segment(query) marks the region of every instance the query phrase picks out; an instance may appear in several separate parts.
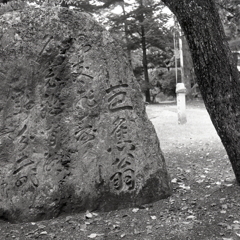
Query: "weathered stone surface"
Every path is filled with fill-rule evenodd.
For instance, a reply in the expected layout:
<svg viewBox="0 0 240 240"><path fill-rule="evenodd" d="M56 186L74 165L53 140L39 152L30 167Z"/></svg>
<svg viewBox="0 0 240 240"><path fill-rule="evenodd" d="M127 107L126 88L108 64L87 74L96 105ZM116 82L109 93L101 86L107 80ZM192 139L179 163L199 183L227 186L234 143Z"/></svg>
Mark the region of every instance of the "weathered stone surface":
<svg viewBox="0 0 240 240"><path fill-rule="evenodd" d="M139 86L135 79L121 48L105 30L86 14L62 8L28 8L3 14L0 18L0 79L1 83L0 98L0 217L13 222L39 220L58 216L61 212L74 212L90 209L109 210L138 205L158 200L170 195L171 189L165 164L154 129L147 117Z"/></svg>

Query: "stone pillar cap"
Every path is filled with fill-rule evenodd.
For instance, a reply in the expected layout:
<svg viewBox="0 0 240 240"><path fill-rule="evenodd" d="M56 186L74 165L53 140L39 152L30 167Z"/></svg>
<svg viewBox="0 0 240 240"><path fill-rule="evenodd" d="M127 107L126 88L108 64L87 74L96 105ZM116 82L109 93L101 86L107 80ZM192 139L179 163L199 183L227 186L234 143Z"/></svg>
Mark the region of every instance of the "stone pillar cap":
<svg viewBox="0 0 240 240"><path fill-rule="evenodd" d="M184 83L177 83L176 86L176 93L186 93L186 89Z"/></svg>

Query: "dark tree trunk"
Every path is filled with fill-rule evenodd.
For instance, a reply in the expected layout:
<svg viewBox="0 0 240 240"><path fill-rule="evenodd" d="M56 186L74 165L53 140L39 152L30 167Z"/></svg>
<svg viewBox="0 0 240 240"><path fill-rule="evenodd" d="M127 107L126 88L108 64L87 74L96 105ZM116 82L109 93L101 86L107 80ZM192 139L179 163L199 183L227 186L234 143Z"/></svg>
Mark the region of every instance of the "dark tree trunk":
<svg viewBox="0 0 240 240"><path fill-rule="evenodd" d="M141 25L141 40L142 46L143 60L142 60L144 72L144 77L146 84L145 97L146 95L146 102L150 102L151 101L149 85L148 65L147 58L146 43L145 30L143 22L144 22L144 16L142 12L139 18ZM141 0L140 3L141 8L143 8L143 0Z"/></svg>
<svg viewBox="0 0 240 240"><path fill-rule="evenodd" d="M183 70L184 68L183 75L183 79L182 79L185 86L187 90L187 97L189 97L188 94L190 94L191 88L191 82L193 66L192 60L190 52L188 45L188 44L184 35L182 37L182 41L183 59Z"/></svg>
<svg viewBox="0 0 240 240"><path fill-rule="evenodd" d="M204 101L212 121L219 135L228 154L230 160L238 183L240 183L240 86L239 75L232 54L228 45L220 19L215 5L214 0L177 0L162 0L171 10L176 16L186 36L192 56L198 84Z"/></svg>
<svg viewBox="0 0 240 240"><path fill-rule="evenodd" d="M141 32L142 36L140 37L142 37L141 41L142 39L142 49L143 55L143 59L142 63L143 61L144 76L147 88L146 86L146 89L145 94L146 98L146 102L150 102L151 101L150 96L149 81L148 68L146 48L146 47L145 30L143 24L141 26Z"/></svg>

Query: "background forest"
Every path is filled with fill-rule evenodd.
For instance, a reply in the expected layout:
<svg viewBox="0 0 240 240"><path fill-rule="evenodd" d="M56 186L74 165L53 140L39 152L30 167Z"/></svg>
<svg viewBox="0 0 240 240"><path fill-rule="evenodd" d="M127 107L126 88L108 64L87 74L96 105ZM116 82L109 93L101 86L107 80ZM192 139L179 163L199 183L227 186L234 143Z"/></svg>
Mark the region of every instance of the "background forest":
<svg viewBox="0 0 240 240"><path fill-rule="evenodd" d="M161 1L155 0L58 0L54 1L32 0L27 1L32 4L39 4L60 5L66 7L75 8L81 11L87 12L93 16L103 25L107 28L122 46L126 53L135 75L141 86L142 91L145 96L146 102L153 102L167 100L172 100L175 96L175 87L177 82L181 82L182 75L187 91L187 98L192 99L193 97L200 96L197 87L191 55L186 41L175 18L168 8ZM240 5L239 0L216 0L220 15L224 28L227 39L235 57L237 65L240 48ZM184 68L181 74L179 55L179 37L182 41L183 59ZM9 0L2 0L1 2L6 4Z"/></svg>

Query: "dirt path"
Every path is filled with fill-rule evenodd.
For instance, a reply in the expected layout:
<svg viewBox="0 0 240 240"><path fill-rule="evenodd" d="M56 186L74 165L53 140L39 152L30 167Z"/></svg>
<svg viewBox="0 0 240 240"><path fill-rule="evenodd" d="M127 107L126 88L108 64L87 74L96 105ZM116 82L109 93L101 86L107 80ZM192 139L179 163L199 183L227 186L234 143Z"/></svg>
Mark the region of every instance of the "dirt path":
<svg viewBox="0 0 240 240"><path fill-rule="evenodd" d="M105 213L83 213L70 216L63 216L56 219L34 223L20 224L13 225L0 221L0 240L15 239L21 240L30 239L70 239L83 240L87 239L110 240L171 240L235 240L240 239L240 187L235 184L233 174L225 151L204 107L203 103L197 102L187 105L187 125L177 125L176 105L151 105L147 106L148 115L155 126L173 183L173 194L170 198L151 204L132 209L127 209Z"/></svg>
<svg viewBox="0 0 240 240"><path fill-rule="evenodd" d="M202 102L197 102L193 105L188 105L186 111L187 119L187 123L183 125L179 125L178 122L177 109L175 104L167 105L153 105L147 106L147 112L150 119L154 125L160 140L162 150L165 151L173 150L172 147L176 145L183 144L186 146L190 146L200 142L205 142L210 143L214 142L222 146L220 139L217 134L213 126L209 116Z"/></svg>

